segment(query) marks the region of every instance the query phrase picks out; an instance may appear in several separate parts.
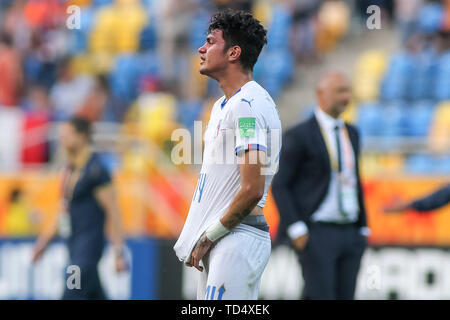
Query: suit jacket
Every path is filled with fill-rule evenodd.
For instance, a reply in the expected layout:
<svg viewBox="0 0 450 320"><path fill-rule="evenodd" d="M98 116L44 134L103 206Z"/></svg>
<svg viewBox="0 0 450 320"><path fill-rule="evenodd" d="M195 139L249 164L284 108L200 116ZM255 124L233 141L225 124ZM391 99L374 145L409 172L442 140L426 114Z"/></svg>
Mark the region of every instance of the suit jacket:
<svg viewBox="0 0 450 320"><path fill-rule="evenodd" d="M427 196L421 199L415 200L417 201L412 202L411 207L416 210L421 212L434 210L442 207L449 203L450 203L450 184L449 184Z"/></svg>
<svg viewBox="0 0 450 320"><path fill-rule="evenodd" d="M327 148L315 115L284 133L278 173L275 175L272 185L272 192L281 217L277 237L277 242L284 242L288 240L286 230L292 224L298 221L303 221L308 227L311 222L311 216L319 207L327 195L331 177L331 166ZM356 127L345 123L355 156L355 166L359 207L357 225L361 227L367 226L365 208L359 172L359 163L358 159L360 151L359 136Z"/></svg>

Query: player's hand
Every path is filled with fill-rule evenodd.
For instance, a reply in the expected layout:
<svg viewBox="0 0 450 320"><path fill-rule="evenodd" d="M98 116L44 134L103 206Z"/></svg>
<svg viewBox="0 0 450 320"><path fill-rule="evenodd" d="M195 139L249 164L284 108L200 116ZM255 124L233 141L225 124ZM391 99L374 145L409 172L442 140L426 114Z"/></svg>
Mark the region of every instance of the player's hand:
<svg viewBox="0 0 450 320"><path fill-rule="evenodd" d="M308 238L309 234L307 233L297 238L292 240L293 242L294 248L297 250L304 250L308 241Z"/></svg>
<svg viewBox="0 0 450 320"><path fill-rule="evenodd" d="M127 262L125 258L121 255L116 255L115 258L115 269L116 273L120 273L125 271L129 268L127 266Z"/></svg>
<svg viewBox="0 0 450 320"><path fill-rule="evenodd" d="M201 260L208 252L211 248L213 244L213 242L208 239L204 233L197 243L193 250L189 261L187 264L188 266L197 268L198 270L202 272L203 271L203 267L199 265L199 264Z"/></svg>
<svg viewBox="0 0 450 320"><path fill-rule="evenodd" d="M410 205L411 204L407 201L403 200L398 200L393 203L385 206L384 205L383 211L386 213L398 213L409 209Z"/></svg>

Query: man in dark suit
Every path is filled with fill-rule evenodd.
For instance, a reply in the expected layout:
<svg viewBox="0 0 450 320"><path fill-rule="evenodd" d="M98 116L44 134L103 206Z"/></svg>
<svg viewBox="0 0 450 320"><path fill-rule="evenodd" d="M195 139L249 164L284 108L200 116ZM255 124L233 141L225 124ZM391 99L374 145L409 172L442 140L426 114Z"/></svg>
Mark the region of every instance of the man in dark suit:
<svg viewBox="0 0 450 320"><path fill-rule="evenodd" d="M358 132L355 127L345 123L339 117L349 104L351 93L349 81L345 76L339 73L329 73L322 78L317 87L318 106L311 118L287 131L283 138L283 146L281 152L279 170L273 181L272 192L280 214L280 223L277 241L282 242L288 239L293 245L298 254L305 283L302 299L354 299L355 286L361 259L367 244L368 229L362 190L358 167L358 158L360 151Z"/></svg>

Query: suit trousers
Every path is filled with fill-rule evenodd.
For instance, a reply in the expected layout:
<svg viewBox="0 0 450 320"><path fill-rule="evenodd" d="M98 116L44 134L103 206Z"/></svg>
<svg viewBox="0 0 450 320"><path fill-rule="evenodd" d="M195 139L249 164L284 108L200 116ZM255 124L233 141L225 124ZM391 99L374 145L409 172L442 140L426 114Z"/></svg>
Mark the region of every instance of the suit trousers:
<svg viewBox="0 0 450 320"><path fill-rule="evenodd" d="M366 237L360 234L359 227L354 224L338 224L317 222L311 224L309 228L309 239L304 249L298 252L299 259L301 264L305 286L303 291L302 298L306 300L353 300L354 298L356 283L361 261L364 251L367 246L367 241Z"/></svg>

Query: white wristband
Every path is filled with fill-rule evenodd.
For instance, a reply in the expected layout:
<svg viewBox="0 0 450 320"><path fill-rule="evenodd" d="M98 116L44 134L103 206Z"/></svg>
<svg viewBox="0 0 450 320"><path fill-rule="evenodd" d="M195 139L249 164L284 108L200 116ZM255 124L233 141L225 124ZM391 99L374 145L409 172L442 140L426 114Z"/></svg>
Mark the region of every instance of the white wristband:
<svg viewBox="0 0 450 320"><path fill-rule="evenodd" d="M303 221L299 221L291 225L287 228L287 233L289 237L293 240L308 233L308 229L306 225Z"/></svg>
<svg viewBox="0 0 450 320"><path fill-rule="evenodd" d="M213 242L214 242L219 239L226 235L230 232L219 220L212 225L206 230L205 234L208 239Z"/></svg>

